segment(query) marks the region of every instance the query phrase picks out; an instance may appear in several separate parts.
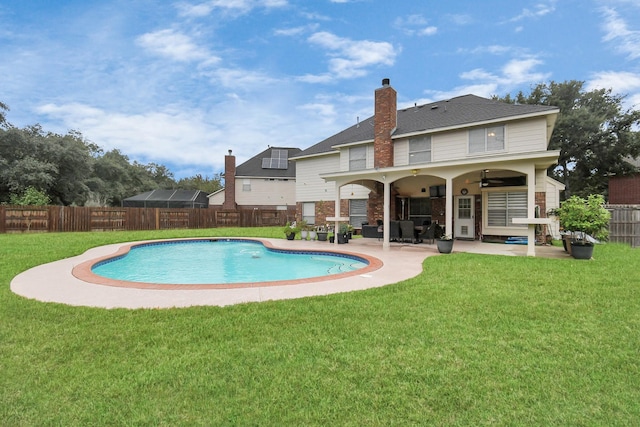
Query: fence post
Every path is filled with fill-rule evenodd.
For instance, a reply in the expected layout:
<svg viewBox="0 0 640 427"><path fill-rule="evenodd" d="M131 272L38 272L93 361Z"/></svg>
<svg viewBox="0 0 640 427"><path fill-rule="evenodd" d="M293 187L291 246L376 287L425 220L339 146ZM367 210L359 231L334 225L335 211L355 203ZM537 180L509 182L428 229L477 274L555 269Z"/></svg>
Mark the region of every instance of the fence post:
<svg viewBox="0 0 640 427"><path fill-rule="evenodd" d="M0 233L5 233L6 231L6 209L4 206L0 205Z"/></svg>

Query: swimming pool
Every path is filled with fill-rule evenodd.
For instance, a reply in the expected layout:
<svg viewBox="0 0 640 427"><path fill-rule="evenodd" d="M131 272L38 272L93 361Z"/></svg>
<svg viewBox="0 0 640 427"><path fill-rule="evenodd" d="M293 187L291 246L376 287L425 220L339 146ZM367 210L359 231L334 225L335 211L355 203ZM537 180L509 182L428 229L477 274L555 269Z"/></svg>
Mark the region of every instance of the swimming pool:
<svg viewBox="0 0 640 427"><path fill-rule="evenodd" d="M131 245L113 256L91 262L89 272L86 265L78 267L85 270L82 279L95 283L119 286L163 289L168 287L183 286L187 288L221 288L255 286L269 286L323 280L334 277L363 273L380 267L381 263L374 258L329 250L299 250L277 249L270 247L260 240L245 239L217 238L147 242ZM73 275L78 276L76 267Z"/></svg>

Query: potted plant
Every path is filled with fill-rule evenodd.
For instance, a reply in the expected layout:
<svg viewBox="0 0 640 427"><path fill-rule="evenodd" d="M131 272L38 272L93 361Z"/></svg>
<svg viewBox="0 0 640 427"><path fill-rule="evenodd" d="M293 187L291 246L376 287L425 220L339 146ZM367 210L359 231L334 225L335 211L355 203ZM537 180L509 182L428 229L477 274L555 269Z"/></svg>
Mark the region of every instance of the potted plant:
<svg viewBox="0 0 640 427"><path fill-rule="evenodd" d="M446 235L442 236L436 240L437 248L440 253L448 254L452 252L453 244L454 241L451 235Z"/></svg>
<svg viewBox="0 0 640 427"><path fill-rule="evenodd" d="M295 239L295 235L300 231L295 221L291 223L288 221L285 226L284 225L283 231L285 235L288 240L293 240Z"/></svg>
<svg viewBox="0 0 640 427"><path fill-rule="evenodd" d="M338 243L339 244L341 244L348 243L348 239L349 227L347 224L340 224L339 230L337 235Z"/></svg>
<svg viewBox="0 0 640 427"><path fill-rule="evenodd" d="M348 224L346 225L347 229L347 239L351 239L352 238L354 229L352 225L350 224Z"/></svg>
<svg viewBox="0 0 640 427"><path fill-rule="evenodd" d="M302 220L299 225L300 229L301 237L302 240L307 240L310 228L306 220Z"/></svg>
<svg viewBox="0 0 640 427"><path fill-rule="evenodd" d="M318 241L326 241L327 239L328 234L327 227L323 226L318 226L317 229L316 233L317 235Z"/></svg>
<svg viewBox="0 0 640 427"><path fill-rule="evenodd" d="M608 226L611 214L604 207L604 196L591 194L585 199L575 195L563 202L557 210L557 214L561 224L566 231L570 231L572 236L571 245L571 255L577 259L591 259L594 247L593 238L600 240L606 240L608 236Z"/></svg>

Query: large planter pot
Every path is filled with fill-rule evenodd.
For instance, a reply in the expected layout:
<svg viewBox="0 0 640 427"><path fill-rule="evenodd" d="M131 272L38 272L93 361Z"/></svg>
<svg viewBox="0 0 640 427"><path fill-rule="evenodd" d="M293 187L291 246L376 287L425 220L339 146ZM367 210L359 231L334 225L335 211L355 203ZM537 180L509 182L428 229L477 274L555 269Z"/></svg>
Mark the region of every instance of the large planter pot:
<svg viewBox="0 0 640 427"><path fill-rule="evenodd" d="M303 240L307 240L308 235L308 231L306 230L302 230L301 233L301 239Z"/></svg>
<svg viewBox="0 0 640 427"><path fill-rule="evenodd" d="M315 241L317 234L318 233L314 230L310 230L312 231L309 231L309 236L310 240Z"/></svg>
<svg viewBox="0 0 640 427"><path fill-rule="evenodd" d="M328 232L322 232L320 230L317 234L318 241L326 241L327 239Z"/></svg>
<svg viewBox="0 0 640 427"><path fill-rule="evenodd" d="M569 253L570 256L571 254L571 235L567 234L566 234L562 236L562 241L564 250Z"/></svg>
<svg viewBox="0 0 640 427"><path fill-rule="evenodd" d="M348 239L347 234L339 234L337 235L338 239L338 244L343 244L348 243Z"/></svg>
<svg viewBox="0 0 640 427"><path fill-rule="evenodd" d="M287 238L287 240L294 240L295 238L295 233L291 233L286 236Z"/></svg>
<svg viewBox="0 0 640 427"><path fill-rule="evenodd" d="M453 244L453 239L444 240L440 239L436 241L438 252L448 254L452 252Z"/></svg>
<svg viewBox="0 0 640 427"><path fill-rule="evenodd" d="M591 259L593 254L594 246L593 244L589 244L571 243L571 255L576 259Z"/></svg>

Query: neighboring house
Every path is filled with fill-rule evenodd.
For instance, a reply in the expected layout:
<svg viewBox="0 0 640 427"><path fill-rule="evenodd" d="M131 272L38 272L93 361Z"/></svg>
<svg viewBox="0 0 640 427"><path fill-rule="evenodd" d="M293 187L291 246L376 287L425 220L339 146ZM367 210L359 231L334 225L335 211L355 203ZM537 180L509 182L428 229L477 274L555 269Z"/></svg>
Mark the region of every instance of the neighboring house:
<svg viewBox="0 0 640 427"><path fill-rule="evenodd" d="M206 193L199 190L152 190L123 200L122 205L124 207L164 208L208 208L208 199Z"/></svg>
<svg viewBox="0 0 640 427"><path fill-rule="evenodd" d="M209 195L209 207L219 206L225 209L233 210L240 207L244 208L290 210L295 213L296 197L295 190L296 170L296 164L289 159L300 152L300 148L280 147L270 147L237 167L231 149L225 157L225 169L224 173L225 187L218 191Z"/></svg>
<svg viewBox="0 0 640 427"><path fill-rule="evenodd" d="M613 176L609 178L608 203L612 205L640 205L640 173L636 173L625 176ZM640 158L632 159L631 158L626 160L636 168L640 168Z"/></svg>
<svg viewBox="0 0 640 427"><path fill-rule="evenodd" d="M557 162L559 151L547 149L559 111L558 107L511 104L469 95L398 110L395 91L384 78L383 86L375 91L375 114L295 155L296 172L297 215L313 223L324 223L327 217L349 217L352 222L365 220L371 223L382 219L385 229L384 244L388 245L389 220L410 219L419 225L429 221L436 221L446 229L446 234L465 239L520 236L528 235L528 224L513 224L512 218L523 218L532 223L537 215L544 217L549 209L559 206L559 192L564 186L547 176L547 168Z"/></svg>

